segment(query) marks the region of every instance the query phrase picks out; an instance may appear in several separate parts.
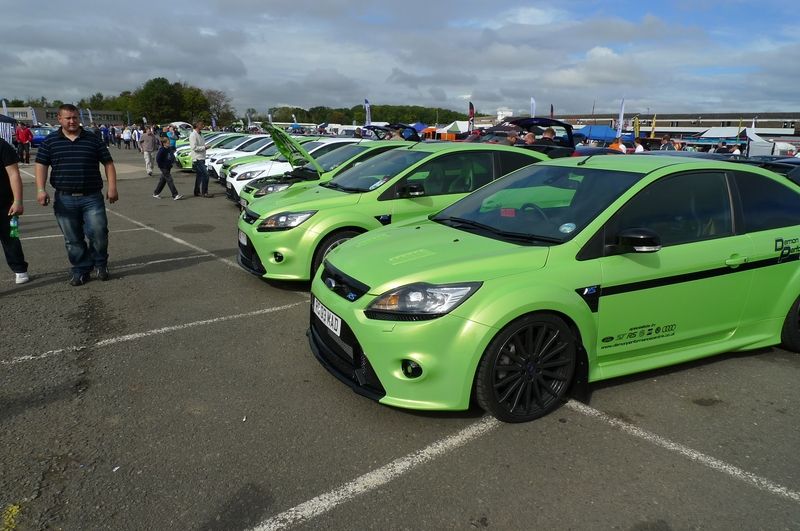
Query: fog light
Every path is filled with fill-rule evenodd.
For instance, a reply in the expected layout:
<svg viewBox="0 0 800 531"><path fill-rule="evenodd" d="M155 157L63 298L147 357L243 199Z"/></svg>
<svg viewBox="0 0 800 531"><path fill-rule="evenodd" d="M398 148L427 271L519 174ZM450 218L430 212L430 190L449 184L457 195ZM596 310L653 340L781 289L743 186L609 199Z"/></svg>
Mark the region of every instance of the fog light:
<svg viewBox="0 0 800 531"><path fill-rule="evenodd" d="M284 260L284 256L279 252L275 252L273 253L274 261L278 263L279 263L283 261Z"/></svg>
<svg viewBox="0 0 800 531"><path fill-rule="evenodd" d="M422 373L422 369L420 365L412 360L402 360L401 366L404 375L409 378L418 378Z"/></svg>

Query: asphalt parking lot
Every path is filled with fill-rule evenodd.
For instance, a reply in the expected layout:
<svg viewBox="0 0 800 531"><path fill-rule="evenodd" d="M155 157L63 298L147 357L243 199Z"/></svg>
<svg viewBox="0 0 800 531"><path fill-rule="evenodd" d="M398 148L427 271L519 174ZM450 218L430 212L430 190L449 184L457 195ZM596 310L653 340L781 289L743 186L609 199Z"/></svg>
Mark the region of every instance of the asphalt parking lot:
<svg viewBox="0 0 800 531"><path fill-rule="evenodd" d="M0 305L3 327L0 347L0 530L25 529L463 529L799 529L800 521L800 355L777 349L723 355L704 361L589 386L588 391L545 419L522 425L500 424L475 409L462 413L419 413L387 408L356 395L326 372L310 353L305 335L309 310L308 284L268 284L237 267L236 209L213 182L214 199L191 198L193 174L175 173L178 190L189 197L178 202L150 197L156 180L146 175L138 152L111 149L118 165L120 202L109 206L111 281L69 287L67 254L51 208L36 205L31 166L22 166L26 199L20 230L33 281L17 287L8 268L0 278Z"/></svg>

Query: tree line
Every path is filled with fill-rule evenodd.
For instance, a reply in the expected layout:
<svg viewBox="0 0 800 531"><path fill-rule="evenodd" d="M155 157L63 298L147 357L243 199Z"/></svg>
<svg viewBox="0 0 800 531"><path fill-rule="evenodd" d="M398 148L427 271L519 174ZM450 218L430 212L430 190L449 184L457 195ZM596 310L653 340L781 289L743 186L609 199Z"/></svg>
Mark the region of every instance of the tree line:
<svg viewBox="0 0 800 531"><path fill-rule="evenodd" d="M213 116L219 126L223 126L239 120L246 124L249 120L258 121L293 122L314 123L363 124L365 120L365 107L359 104L349 108L332 108L324 106L317 106L306 109L295 107L270 107L264 113L252 108L247 109L244 117L237 115L226 92L210 89L202 89L183 82L171 82L162 76L149 80L134 91L124 91L116 96L108 96L99 92L74 104L80 108L121 111L129 114L132 122L140 122L143 116L150 123L162 123L179 120L184 120L192 123L199 120L210 123ZM373 121L388 122L439 124L467 119L467 114L445 109L406 105L371 105L371 116ZM11 99L7 102L9 107L57 107L65 102L58 100L50 101L43 97L36 99Z"/></svg>

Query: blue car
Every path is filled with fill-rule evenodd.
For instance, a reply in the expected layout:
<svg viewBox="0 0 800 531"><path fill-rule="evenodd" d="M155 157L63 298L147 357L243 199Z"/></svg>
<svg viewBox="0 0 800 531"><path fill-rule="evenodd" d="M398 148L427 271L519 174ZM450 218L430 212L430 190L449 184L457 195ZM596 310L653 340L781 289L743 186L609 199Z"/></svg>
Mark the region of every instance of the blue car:
<svg viewBox="0 0 800 531"><path fill-rule="evenodd" d="M31 129L32 135L33 133L32 147L38 147L47 136L52 132L57 130L57 127L32 127Z"/></svg>

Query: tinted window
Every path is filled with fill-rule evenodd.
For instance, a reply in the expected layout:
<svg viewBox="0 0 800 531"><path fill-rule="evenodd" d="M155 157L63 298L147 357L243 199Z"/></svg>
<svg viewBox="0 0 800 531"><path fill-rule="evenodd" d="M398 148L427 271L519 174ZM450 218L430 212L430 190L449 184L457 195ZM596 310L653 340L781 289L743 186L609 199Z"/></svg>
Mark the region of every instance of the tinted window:
<svg viewBox="0 0 800 531"><path fill-rule="evenodd" d="M735 175L736 182L743 207L743 224L745 232L753 232L788 226L800 225L800 194L795 187L790 187L763 176L750 173L741 172Z"/></svg>
<svg viewBox="0 0 800 531"><path fill-rule="evenodd" d="M381 186L404 170L431 154L420 151L410 151L400 148L376 156L341 173L331 181L334 188L341 188L351 191L364 191L373 190Z"/></svg>
<svg viewBox="0 0 800 531"><path fill-rule="evenodd" d="M606 231L606 245L616 244L616 238L619 231L629 228L645 228L654 231L661 237L663 246L686 243L732 235L732 220L727 181L723 173L687 173L664 178L648 186L623 206L610 222Z"/></svg>
<svg viewBox="0 0 800 531"><path fill-rule="evenodd" d="M499 161L499 172L500 176L505 175L511 172L528 165L537 162L537 160L527 155L521 153L505 152L497 152L496 155Z"/></svg>
<svg viewBox="0 0 800 531"><path fill-rule="evenodd" d="M403 179L399 186L418 185L424 190L426 196L441 195L470 192L492 181L492 154L487 152L465 152L441 156L417 168L414 172Z"/></svg>

